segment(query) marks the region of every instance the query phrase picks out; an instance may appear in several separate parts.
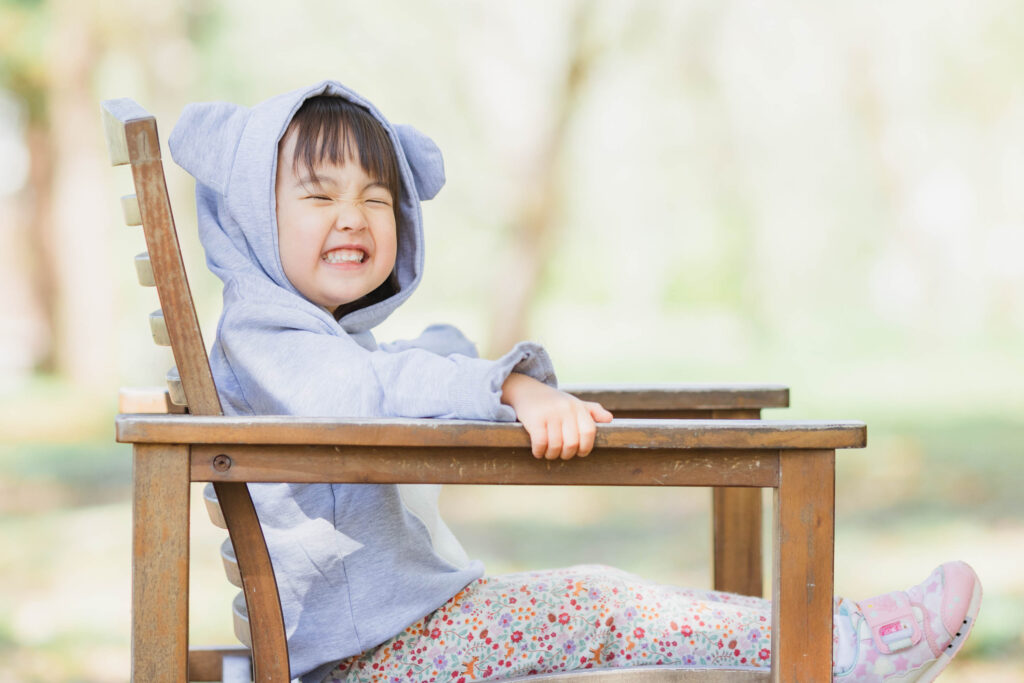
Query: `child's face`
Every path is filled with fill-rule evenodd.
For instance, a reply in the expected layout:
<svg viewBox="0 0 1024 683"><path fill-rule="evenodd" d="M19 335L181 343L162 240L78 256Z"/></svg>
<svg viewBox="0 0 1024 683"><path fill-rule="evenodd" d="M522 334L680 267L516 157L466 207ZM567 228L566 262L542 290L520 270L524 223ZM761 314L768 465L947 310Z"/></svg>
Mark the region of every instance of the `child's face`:
<svg viewBox="0 0 1024 683"><path fill-rule="evenodd" d="M388 188L368 175L355 158L341 165L325 164L317 168L315 179L300 165L297 170L293 163L296 135L290 131L279 148L275 194L280 257L285 274L293 286L309 300L332 311L341 305L355 301L383 284L394 268L397 249L396 224L393 198Z"/></svg>

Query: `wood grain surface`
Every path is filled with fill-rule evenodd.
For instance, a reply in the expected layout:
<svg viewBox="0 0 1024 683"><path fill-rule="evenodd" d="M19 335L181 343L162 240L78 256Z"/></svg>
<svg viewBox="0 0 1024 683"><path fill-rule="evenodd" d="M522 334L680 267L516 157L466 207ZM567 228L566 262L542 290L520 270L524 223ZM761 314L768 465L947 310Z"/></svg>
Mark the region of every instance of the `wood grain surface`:
<svg viewBox="0 0 1024 683"><path fill-rule="evenodd" d="M119 415L116 420L117 441L151 443L321 445L484 447L529 447L529 437L521 424L457 420L419 419L356 419L277 416L231 417L136 415ZM866 441L866 427L860 422L729 420L617 420L597 427L596 448L754 449L862 448Z"/></svg>
<svg viewBox="0 0 1024 683"><path fill-rule="evenodd" d="M132 634L132 680L159 683L184 681L187 674L188 639L189 486L188 473L188 448L184 446L141 444L133 448Z"/></svg>
<svg viewBox="0 0 1024 683"><path fill-rule="evenodd" d="M639 451L628 449L604 449L584 458L551 461L533 458L528 448L473 448L338 446L299 446L224 444L205 444L192 447L192 481L227 481L317 483L424 483L479 484L678 486L774 486L777 481L777 450L689 451L654 449Z"/></svg>
<svg viewBox="0 0 1024 683"><path fill-rule="evenodd" d="M835 455L833 451L781 451L779 463L779 486L774 490L775 508L772 651L774 682L832 681L832 639L824 636L832 633L834 564L834 509Z"/></svg>
<svg viewBox="0 0 1024 683"><path fill-rule="evenodd" d="M691 384L640 385L633 384L613 385L570 384L559 387L583 400L599 402L607 409L613 412L617 410L681 410L693 408L708 409L743 408L780 408L789 406L789 389L784 384Z"/></svg>
<svg viewBox="0 0 1024 683"><path fill-rule="evenodd" d="M181 376L190 411L196 414L219 415L221 411L194 307L178 242L164 176L155 119L149 117L125 122L125 137L151 266L175 362Z"/></svg>

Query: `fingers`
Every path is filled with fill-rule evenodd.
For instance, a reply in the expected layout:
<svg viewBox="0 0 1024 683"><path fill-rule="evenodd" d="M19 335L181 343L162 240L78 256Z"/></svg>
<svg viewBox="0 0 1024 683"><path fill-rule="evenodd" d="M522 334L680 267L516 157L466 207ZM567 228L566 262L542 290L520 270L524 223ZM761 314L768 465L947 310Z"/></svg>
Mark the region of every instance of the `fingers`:
<svg viewBox="0 0 1024 683"><path fill-rule="evenodd" d="M605 423L612 421L613 415L598 403L588 402L581 402L577 423L579 431L579 446L577 455L584 457L592 452L596 438L596 422Z"/></svg>
<svg viewBox="0 0 1024 683"><path fill-rule="evenodd" d="M532 430L528 429L531 439L531 451L535 458L544 458L550 460L571 458L580 453L581 437L581 430L576 421L572 419L560 420L552 419ZM587 419L591 422L591 430L587 454L593 445L592 422L586 414Z"/></svg>
<svg viewBox="0 0 1024 683"><path fill-rule="evenodd" d="M562 421L557 419L551 419L547 421L547 447L543 454L545 458L551 460L559 458L562 453L563 440Z"/></svg>
<svg viewBox="0 0 1024 683"><path fill-rule="evenodd" d="M562 445L560 457L567 460L575 456L585 457L592 451L596 436L596 426L589 406L581 402L575 406L572 414L562 421Z"/></svg>
<svg viewBox="0 0 1024 683"><path fill-rule="evenodd" d="M596 427L592 411L585 403L581 408L581 413L577 423L579 427L579 445L578 454L581 458L587 456L593 449L596 436Z"/></svg>
<svg viewBox="0 0 1024 683"><path fill-rule="evenodd" d="M548 438L547 437L547 427L545 423L536 424L528 422L523 424L530 436L531 446L531 453L535 458L539 458L543 457L547 449Z"/></svg>
<svg viewBox="0 0 1024 683"><path fill-rule="evenodd" d="M532 453L535 458L544 458L549 460L562 459L567 460L577 456L584 457L590 454L594 448L596 437L596 423L606 423L612 421L613 415L597 403L574 400L563 402L545 415L541 414L529 416L525 414L520 416L530 436Z"/></svg>
<svg viewBox="0 0 1024 683"><path fill-rule="evenodd" d="M570 418L563 421L562 426L562 435L563 439L560 457L563 459L569 459L575 456L579 450L580 444L580 432L577 420Z"/></svg>

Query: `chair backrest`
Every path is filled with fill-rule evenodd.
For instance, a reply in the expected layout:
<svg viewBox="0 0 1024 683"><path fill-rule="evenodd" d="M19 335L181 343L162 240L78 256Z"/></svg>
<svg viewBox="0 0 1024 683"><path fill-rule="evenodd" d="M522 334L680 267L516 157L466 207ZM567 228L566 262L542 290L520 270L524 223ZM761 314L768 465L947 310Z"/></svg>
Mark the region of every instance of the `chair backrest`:
<svg viewBox="0 0 1024 683"><path fill-rule="evenodd" d="M186 406L189 413L197 415L222 415L222 410L215 386L182 259L165 179L155 118L129 98L102 102L104 126L112 165L131 165L136 193L121 199L127 225L142 225L148 250L134 259L140 284L156 287L161 308L149 316L154 342L171 347L176 366L167 374L172 401ZM278 592L264 538L245 483L215 483L215 496L206 496L212 519L228 530L231 541L221 549L229 579L243 590L233 603L236 635L252 649L255 681L287 681L290 677L285 633Z"/></svg>

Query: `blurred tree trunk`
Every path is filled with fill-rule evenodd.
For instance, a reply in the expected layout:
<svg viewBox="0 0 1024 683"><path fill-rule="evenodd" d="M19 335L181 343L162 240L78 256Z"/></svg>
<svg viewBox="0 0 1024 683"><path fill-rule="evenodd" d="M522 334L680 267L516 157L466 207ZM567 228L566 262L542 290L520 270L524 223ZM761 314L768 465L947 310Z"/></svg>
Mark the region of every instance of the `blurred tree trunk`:
<svg viewBox="0 0 1024 683"><path fill-rule="evenodd" d="M559 172L568 133L593 68L601 53L592 36L591 17L594 7L579 2L575 9L566 39L569 45L562 83L549 124L532 163L526 164L532 171L525 174L526 193L515 212L511 225L512 241L500 266L491 318L487 355L499 356L528 335L528 314L550 261L551 248L557 241L559 230L558 216L561 208L561 180Z"/></svg>
<svg viewBox="0 0 1024 683"><path fill-rule="evenodd" d="M92 3L79 0L54 0L51 49L48 60L48 105L51 146L55 151L53 168L51 272L55 281L45 284L42 291L56 290L58 317L53 330L58 366L66 377L83 388L100 388L114 381L114 337L116 330L114 311L114 290L109 259L112 201L100 170L104 156L98 104L92 90L92 77L101 52L97 26L99 18L93 10Z"/></svg>
<svg viewBox="0 0 1024 683"><path fill-rule="evenodd" d="M41 326L41 344L34 352L34 370L48 374L56 372L58 368L54 331L57 327L58 311L58 288L55 271L56 259L54 251L52 214L51 209L53 189L53 154L52 143L44 122L30 119L25 132L30 161L28 183L25 240L28 254L26 272L29 283L33 307L38 311L38 319Z"/></svg>
<svg viewBox="0 0 1024 683"><path fill-rule="evenodd" d="M114 333L113 302L106 235L94 227L110 225L109 199L99 169L102 147L97 104L92 92L92 75L100 53L96 27L100 22L90 1L58 0L7 9L8 18L23 30L42 35L45 47L12 40L1 47L7 88L19 97L26 109L25 143L29 153L29 177L20 199L23 208L15 242L21 244L27 258L21 273L39 339L30 353L34 371L60 375L85 388L99 388L109 378L114 353L110 341Z"/></svg>
<svg viewBox="0 0 1024 683"><path fill-rule="evenodd" d="M12 201L15 208L6 218L11 221L9 242L4 245L14 251L8 276L8 292L19 299L21 306L7 306L3 312L11 317L0 321L25 347L14 350L14 370L54 373L59 369L54 334L58 318L58 289L53 251L51 206L53 190L54 149L48 119L48 71L46 67L47 53L34 41L18 40L24 36L48 35L49 9L45 3L0 3L0 76L3 80L3 88L18 100L24 117L23 135L28 157L27 181Z"/></svg>
<svg viewBox="0 0 1024 683"><path fill-rule="evenodd" d="M107 7L93 0L52 0L21 6L4 6L3 16L12 23L0 31L0 68L5 87L19 98L26 110L25 142L30 159L28 184L19 197L21 210L14 239L27 258L15 276L22 284L38 340L29 353L34 371L58 375L83 389L107 392L117 383L117 324L111 241L117 225L116 197L111 195L103 169L108 164L93 77L104 56L117 47L132 58L147 91L130 93L151 106L190 78L186 35L188 4L154 13L146 8ZM21 34L41 35L46 47L12 39Z"/></svg>

